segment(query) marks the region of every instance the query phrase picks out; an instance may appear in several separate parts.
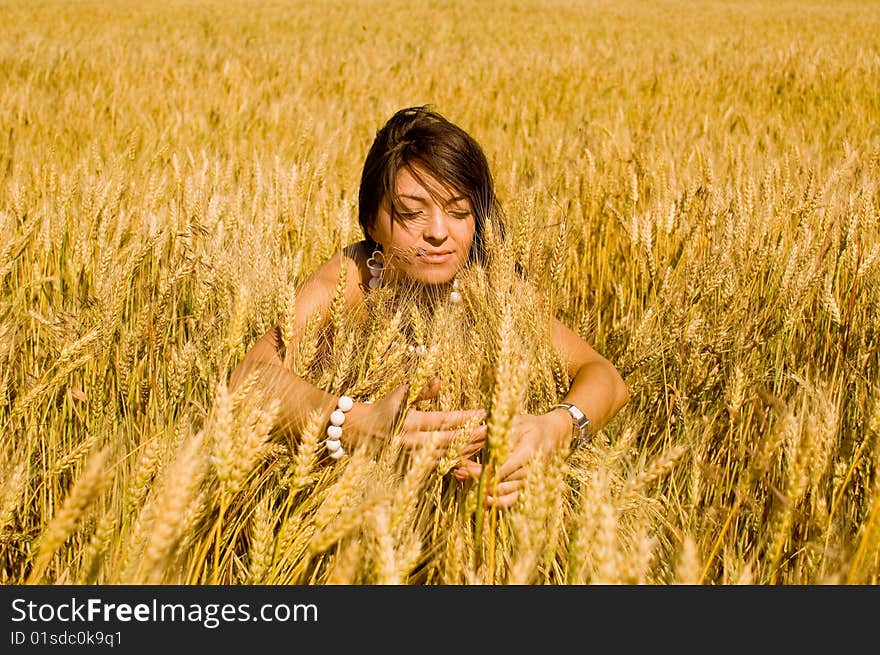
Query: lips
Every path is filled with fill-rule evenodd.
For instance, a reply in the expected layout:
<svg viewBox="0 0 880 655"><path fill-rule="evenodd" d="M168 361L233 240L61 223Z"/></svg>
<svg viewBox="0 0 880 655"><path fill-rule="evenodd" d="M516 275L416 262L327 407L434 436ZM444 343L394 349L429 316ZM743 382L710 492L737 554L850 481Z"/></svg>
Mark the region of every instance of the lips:
<svg viewBox="0 0 880 655"><path fill-rule="evenodd" d="M452 260L454 253L451 251L424 251L417 254L417 256L420 261L430 264L442 264Z"/></svg>

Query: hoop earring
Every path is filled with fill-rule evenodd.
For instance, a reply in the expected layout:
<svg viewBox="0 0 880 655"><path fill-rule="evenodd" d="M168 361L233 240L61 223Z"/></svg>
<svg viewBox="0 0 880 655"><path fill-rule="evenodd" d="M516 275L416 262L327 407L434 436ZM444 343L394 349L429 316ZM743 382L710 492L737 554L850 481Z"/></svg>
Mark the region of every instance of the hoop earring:
<svg viewBox="0 0 880 655"><path fill-rule="evenodd" d="M385 265L384 254L377 245L367 262L367 266L370 272L371 278L369 281L369 289L375 289L383 285L383 277L385 269Z"/></svg>

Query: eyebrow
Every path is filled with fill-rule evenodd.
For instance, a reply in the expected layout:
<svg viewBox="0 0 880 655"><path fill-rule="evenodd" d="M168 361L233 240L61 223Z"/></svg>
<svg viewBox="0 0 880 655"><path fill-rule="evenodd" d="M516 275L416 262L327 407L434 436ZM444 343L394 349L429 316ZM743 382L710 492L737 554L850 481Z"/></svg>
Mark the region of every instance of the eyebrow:
<svg viewBox="0 0 880 655"><path fill-rule="evenodd" d="M400 198L415 200L424 202L428 200L427 196L420 195L402 194L398 194L397 197ZM455 197L451 198L447 201L447 205L466 200L468 199L467 196L460 195Z"/></svg>

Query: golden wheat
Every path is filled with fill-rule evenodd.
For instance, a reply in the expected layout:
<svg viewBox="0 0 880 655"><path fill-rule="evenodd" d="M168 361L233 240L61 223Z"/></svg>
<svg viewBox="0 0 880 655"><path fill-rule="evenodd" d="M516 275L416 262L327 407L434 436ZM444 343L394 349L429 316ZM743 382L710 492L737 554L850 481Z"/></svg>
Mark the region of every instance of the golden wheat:
<svg viewBox="0 0 880 655"><path fill-rule="evenodd" d="M880 311L880 136L876 131L880 12L871 2L690 4L519 2L515 19L492 2L421 5L404 2L250 4L229 0L221 13L197 2L146 6L115 0L99 15L84 4L4 3L0 163L0 424L0 578L3 582L489 583L877 583L880 521L877 315ZM297 313L294 291L312 270L359 236L355 217L360 166L377 128L396 108L431 103L483 143L505 211L506 241L494 223L486 228L488 263L460 275L464 302L456 308L386 288L370 295L361 316L345 312L343 268L327 324ZM420 409L486 408L492 466L510 452L515 413L546 411L566 390L567 371L548 339L551 313L588 340L626 375L632 400L584 451L534 469L516 506L502 512L481 507L487 480L458 483L449 474L457 451L408 455L393 436L342 464L322 460L320 415L294 430L270 431L275 410L256 382L230 392L227 376L252 342L280 321L285 368L332 392L372 401L408 382L411 401L430 377L441 377L440 394Z"/></svg>

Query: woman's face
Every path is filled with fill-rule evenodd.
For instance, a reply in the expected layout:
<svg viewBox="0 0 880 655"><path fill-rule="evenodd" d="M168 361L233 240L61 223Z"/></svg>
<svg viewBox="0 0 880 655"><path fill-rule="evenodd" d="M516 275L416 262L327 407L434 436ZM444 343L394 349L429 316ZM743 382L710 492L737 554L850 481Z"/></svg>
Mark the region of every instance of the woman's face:
<svg viewBox="0 0 880 655"><path fill-rule="evenodd" d="M441 284L449 282L468 260L475 232L475 219L470 200L461 193L440 182L423 169L413 166L417 174L429 188L420 183L408 168L404 167L397 173L396 188L398 213L392 218L389 198L385 198L381 204L373 227L369 229L370 236L383 247L387 269L401 272L424 284Z"/></svg>

